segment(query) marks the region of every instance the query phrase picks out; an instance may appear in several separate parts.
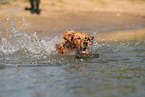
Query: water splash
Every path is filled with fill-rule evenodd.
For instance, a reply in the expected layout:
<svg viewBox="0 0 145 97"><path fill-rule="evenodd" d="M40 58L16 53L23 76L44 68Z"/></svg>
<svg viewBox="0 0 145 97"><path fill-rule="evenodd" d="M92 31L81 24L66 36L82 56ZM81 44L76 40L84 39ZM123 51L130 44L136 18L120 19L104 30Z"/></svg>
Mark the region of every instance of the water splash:
<svg viewBox="0 0 145 97"><path fill-rule="evenodd" d="M19 14L15 14L13 9L12 9L10 10L9 10L5 18L3 18L0 22L0 59L1 63L8 64L36 64L41 63L39 64L46 63L54 63L55 61L58 62L60 62L56 60L58 59L54 59L49 56L57 55L56 54L56 44L61 42L61 39L58 37L53 38L49 40L47 40L39 39L37 36L37 32L33 33L30 35L24 32L20 32L20 29L25 29L25 27L30 26L27 22L26 24L24 17ZM23 21L18 21L21 20Z"/></svg>
<svg viewBox="0 0 145 97"><path fill-rule="evenodd" d="M63 55L63 56L59 54L58 53L56 49L56 44L61 43L62 39L58 36L54 38L44 39L39 39L37 36L37 32L30 34L30 35L26 32L22 32L21 29L31 28L31 24L30 24L25 21L25 17L24 17L20 14L16 14L13 9L9 10L6 16L6 17L1 20L0 21L0 60L1 64L8 65L18 65L22 66L23 65L27 65L31 66L32 65L61 65L69 63L80 62L87 62L87 59L86 61L81 59L79 61L76 59L74 54L67 55ZM136 41L135 40L131 41L123 41L121 42L116 40L116 34L112 39L100 38L97 32L94 32L95 39L94 43L90 48L90 52L92 53L96 53L100 54L100 58L98 60L92 59L92 62L99 63L107 63L111 61L114 61L127 60L132 56L139 57L141 61L143 56L145 56L145 44L144 46L145 41L144 40L140 40ZM114 42L109 42L110 40L114 40ZM96 41L99 40L101 41Z"/></svg>
<svg viewBox="0 0 145 97"><path fill-rule="evenodd" d="M9 10L5 18L6 19L3 19L0 23L0 40L1 38L0 43L0 54L8 54L13 53L19 50L24 49L29 51L30 52L35 53L39 53L44 50L49 54L53 49L51 46L51 50L50 50L44 49L48 46L50 46L47 44L51 44L43 40L42 42L41 40L37 38L36 32L30 35L29 35L26 33L18 31L21 29L25 29L26 26L28 26L28 23L25 23L24 17L22 17L22 21L18 21L18 19L19 19L21 15L17 15L14 13L14 9L10 9L12 10ZM18 25L20 26L15 26ZM56 40L51 40L54 41ZM17 21L17 25L16 23ZM21 23L22 22L24 23Z"/></svg>

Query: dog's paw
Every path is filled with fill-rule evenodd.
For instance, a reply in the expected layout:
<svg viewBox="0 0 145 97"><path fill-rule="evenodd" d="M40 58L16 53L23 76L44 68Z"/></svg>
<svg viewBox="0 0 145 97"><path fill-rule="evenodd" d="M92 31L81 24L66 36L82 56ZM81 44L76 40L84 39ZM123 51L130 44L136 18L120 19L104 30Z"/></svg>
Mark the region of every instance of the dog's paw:
<svg viewBox="0 0 145 97"><path fill-rule="evenodd" d="M63 49L64 49L63 45L57 44L56 43L56 47L59 53L63 54L64 53Z"/></svg>

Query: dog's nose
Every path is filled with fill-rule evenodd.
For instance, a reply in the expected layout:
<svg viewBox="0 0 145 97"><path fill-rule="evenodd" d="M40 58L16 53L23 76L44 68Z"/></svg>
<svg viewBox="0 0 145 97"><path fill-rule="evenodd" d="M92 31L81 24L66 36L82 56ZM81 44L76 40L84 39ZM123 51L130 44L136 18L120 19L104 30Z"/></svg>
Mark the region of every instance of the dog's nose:
<svg viewBox="0 0 145 97"><path fill-rule="evenodd" d="M82 44L86 47L89 45L87 44L89 43L85 42Z"/></svg>

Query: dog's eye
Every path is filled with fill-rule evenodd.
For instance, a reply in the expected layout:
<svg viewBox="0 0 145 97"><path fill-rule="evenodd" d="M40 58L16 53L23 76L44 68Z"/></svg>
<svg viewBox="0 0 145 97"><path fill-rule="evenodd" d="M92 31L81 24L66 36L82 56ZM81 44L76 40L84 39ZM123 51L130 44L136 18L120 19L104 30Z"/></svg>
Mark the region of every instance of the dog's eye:
<svg viewBox="0 0 145 97"><path fill-rule="evenodd" d="M86 36L85 39L87 39Z"/></svg>
<svg viewBox="0 0 145 97"><path fill-rule="evenodd" d="M79 40L81 38L76 38Z"/></svg>
<svg viewBox="0 0 145 97"><path fill-rule="evenodd" d="M88 37L88 41L91 41L90 37L89 39Z"/></svg>

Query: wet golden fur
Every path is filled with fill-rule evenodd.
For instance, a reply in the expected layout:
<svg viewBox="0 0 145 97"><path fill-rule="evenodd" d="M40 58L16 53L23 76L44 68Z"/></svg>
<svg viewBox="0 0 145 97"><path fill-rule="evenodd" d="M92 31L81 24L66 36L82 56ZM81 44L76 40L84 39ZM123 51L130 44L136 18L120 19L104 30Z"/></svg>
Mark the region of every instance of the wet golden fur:
<svg viewBox="0 0 145 97"><path fill-rule="evenodd" d="M77 50L79 54L89 54L89 48L88 50L89 45L92 45L94 37L91 36L82 32L72 31L67 31L67 33L66 31L62 37L62 39L63 39L65 40L61 43L63 44L57 44L57 48L58 52L62 54L67 53L70 51L68 50L75 49Z"/></svg>

